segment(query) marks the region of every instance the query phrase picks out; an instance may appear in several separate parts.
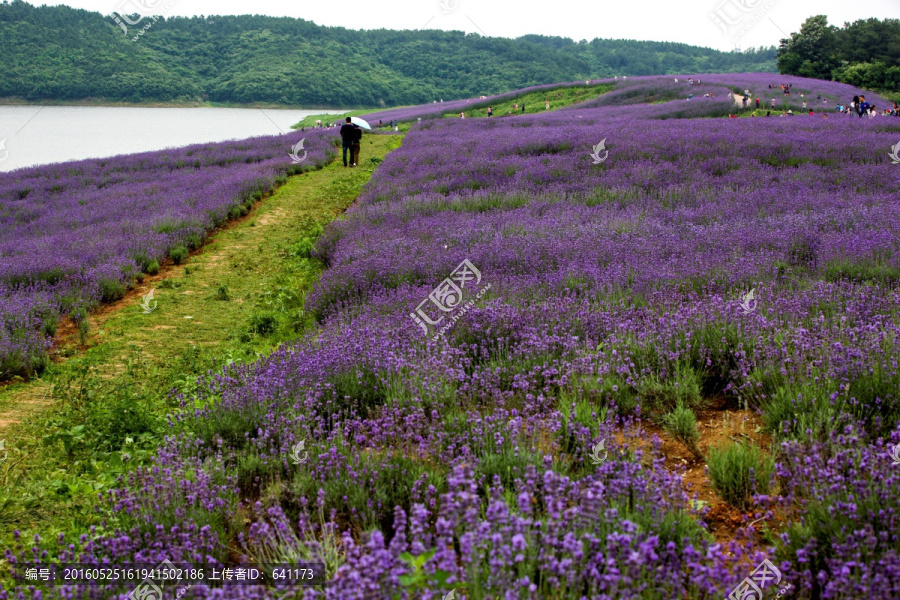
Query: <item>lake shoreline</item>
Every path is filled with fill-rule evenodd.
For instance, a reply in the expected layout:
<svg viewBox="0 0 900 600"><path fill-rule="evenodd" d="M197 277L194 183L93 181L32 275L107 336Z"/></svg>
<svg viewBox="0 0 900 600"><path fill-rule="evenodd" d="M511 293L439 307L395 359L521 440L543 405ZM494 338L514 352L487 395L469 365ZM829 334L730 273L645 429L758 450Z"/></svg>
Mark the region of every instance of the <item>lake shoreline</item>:
<svg viewBox="0 0 900 600"><path fill-rule="evenodd" d="M292 126L312 115L324 121L337 119L335 112L324 117L321 110L291 110L199 106L193 107L105 106L0 104L0 174L25 167L154 151L179 147L292 133L296 131ZM284 149L286 158L291 151L289 143Z"/></svg>
<svg viewBox="0 0 900 600"><path fill-rule="evenodd" d="M30 100L20 97L0 97L0 106L38 106L42 105L51 106L121 107L142 108L251 108L315 111L332 112L336 114L357 110L377 110L381 108L344 108L313 106L313 107L288 104L268 103L238 103L185 101L179 102L174 101L160 102L141 102L111 101L99 99L59 100Z"/></svg>

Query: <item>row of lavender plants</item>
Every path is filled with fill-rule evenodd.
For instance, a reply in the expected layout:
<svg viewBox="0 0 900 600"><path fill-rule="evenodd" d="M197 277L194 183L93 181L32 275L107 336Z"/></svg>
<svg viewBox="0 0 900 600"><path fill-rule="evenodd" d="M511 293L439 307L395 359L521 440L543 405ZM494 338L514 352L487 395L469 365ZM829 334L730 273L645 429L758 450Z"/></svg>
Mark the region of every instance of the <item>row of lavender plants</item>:
<svg viewBox="0 0 900 600"><path fill-rule="evenodd" d="M632 103L631 99L654 102L672 100L685 100L692 95L696 98L701 98L708 93L714 93L719 97L730 92L741 98L747 90L751 100L760 99L762 108L770 107L772 98L776 100L778 111L789 108L799 109L805 99L808 106L819 112L833 110L838 103L846 105L857 95L864 94L870 103L886 109L892 104L880 95L842 83L771 73L719 74L680 75L671 77L641 76L618 80L616 92L583 103L578 107L596 107ZM782 86L788 86L789 93L785 94Z"/></svg>
<svg viewBox="0 0 900 600"><path fill-rule="evenodd" d="M426 104L374 112L361 117L372 123L380 121L388 123L393 121L406 122L440 117L446 114L457 113L466 110L485 108L492 103L497 103L537 91L549 91L571 87L583 87L587 85L597 85L614 81L615 80L587 80L574 82L548 84L532 86L504 93L476 99L472 98Z"/></svg>
<svg viewBox="0 0 900 600"><path fill-rule="evenodd" d="M564 109L569 110L606 106L639 106L645 117L670 118L716 117L738 112L741 106L728 96L729 92L742 97L745 90L751 91L749 109L755 106L755 99L759 97L761 109L771 108L771 99L776 100L776 112L789 110L800 111L804 102L817 113L832 112L837 104L848 105L854 95L866 92L869 101L878 107L888 108L892 103L875 93L861 91L846 84L772 73L757 73L741 74L717 74L679 75L670 77L644 76L582 81L534 86L481 99L465 99L393 109L362 115L367 121L405 122L434 118L467 110L484 108L490 105L536 91L548 91L562 88L615 83L616 91ZM692 105L659 107L654 104L674 100L689 100L697 100ZM790 94L783 94L782 85L789 86ZM716 104L715 109L710 110L709 103Z"/></svg>
<svg viewBox="0 0 900 600"><path fill-rule="evenodd" d="M176 149L28 168L0 175L0 381L14 375L29 376L42 368L60 319L68 315L79 321L98 303L119 299L142 273L155 273L170 254L176 261L200 245L209 232L230 218L246 214L255 201L290 174L318 167L334 154L330 139L321 132L305 133L306 159L296 165L289 154L300 133L213 144L202 144Z"/></svg>
<svg viewBox="0 0 900 600"><path fill-rule="evenodd" d="M137 470L105 503L107 524L81 539L24 540L6 556L16 572L56 560L95 564L163 561L200 563L322 561L331 583L299 592L304 598L482 598L723 598L767 557L797 598L895 598L900 585L898 477L889 450L900 441L900 378L897 347L900 268L900 169L887 157L899 130L888 120L720 119L719 93L700 102L623 103L495 120L435 120L413 126L400 149L387 156L349 217L328 229L314 252L329 267L306 303L322 324L317 331L253 365L233 366L209 378L202 393L188 398L153 468ZM757 410L773 444L771 478L749 471L750 484L730 500L756 522L723 543L707 533L706 514L643 427L669 413L700 408L713 397ZM193 587L196 597L262 598L290 594L271 587ZM33 591L65 598L111 598L113 589L76 586ZM649 92L670 85L661 78L635 83Z"/></svg>

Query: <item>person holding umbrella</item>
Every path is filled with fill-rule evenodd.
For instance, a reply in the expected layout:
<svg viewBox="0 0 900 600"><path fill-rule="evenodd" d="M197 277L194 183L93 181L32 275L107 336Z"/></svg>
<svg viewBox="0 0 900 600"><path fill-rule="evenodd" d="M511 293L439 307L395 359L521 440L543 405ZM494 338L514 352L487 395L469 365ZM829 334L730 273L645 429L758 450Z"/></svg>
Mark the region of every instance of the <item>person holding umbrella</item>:
<svg viewBox="0 0 900 600"><path fill-rule="evenodd" d="M346 168L348 165L348 158L347 160L348 151L350 151L350 163L353 164L352 144L356 135L355 130L356 129L351 122L351 117L346 117L345 124L341 126L340 133L342 144L342 151L343 163Z"/></svg>
<svg viewBox="0 0 900 600"><path fill-rule="evenodd" d="M359 154L361 145L361 141L363 129L371 130L370 125L364 120L357 117L351 117L350 121L354 128L352 132L351 147L351 166L353 167L358 166Z"/></svg>

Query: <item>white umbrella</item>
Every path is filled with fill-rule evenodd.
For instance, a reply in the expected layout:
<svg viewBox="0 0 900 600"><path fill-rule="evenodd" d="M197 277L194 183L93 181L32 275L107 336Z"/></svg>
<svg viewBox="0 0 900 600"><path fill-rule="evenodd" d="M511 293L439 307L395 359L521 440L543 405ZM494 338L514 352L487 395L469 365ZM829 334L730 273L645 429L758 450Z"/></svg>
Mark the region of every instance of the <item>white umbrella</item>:
<svg viewBox="0 0 900 600"><path fill-rule="evenodd" d="M371 126L364 120L360 118L356 117L351 117L351 123L355 124L364 129L371 130Z"/></svg>

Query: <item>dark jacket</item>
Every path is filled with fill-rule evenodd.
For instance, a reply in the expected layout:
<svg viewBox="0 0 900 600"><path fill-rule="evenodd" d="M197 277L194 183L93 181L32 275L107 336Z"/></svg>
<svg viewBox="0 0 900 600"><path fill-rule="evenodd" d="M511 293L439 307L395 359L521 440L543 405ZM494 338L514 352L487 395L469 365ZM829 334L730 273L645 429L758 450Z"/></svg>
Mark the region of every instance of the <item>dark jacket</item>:
<svg viewBox="0 0 900 600"><path fill-rule="evenodd" d="M349 145L355 138L356 133L354 132L359 128L354 125L349 123L345 123L340 130L340 135L342 139L342 143L345 145Z"/></svg>

